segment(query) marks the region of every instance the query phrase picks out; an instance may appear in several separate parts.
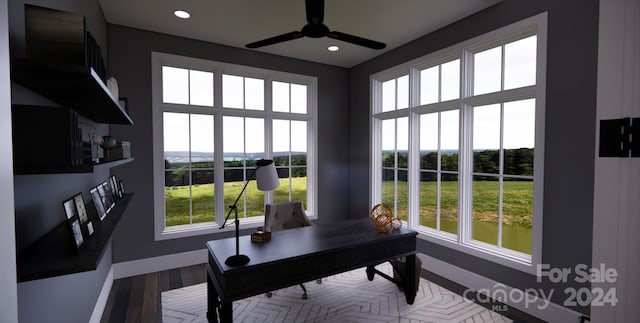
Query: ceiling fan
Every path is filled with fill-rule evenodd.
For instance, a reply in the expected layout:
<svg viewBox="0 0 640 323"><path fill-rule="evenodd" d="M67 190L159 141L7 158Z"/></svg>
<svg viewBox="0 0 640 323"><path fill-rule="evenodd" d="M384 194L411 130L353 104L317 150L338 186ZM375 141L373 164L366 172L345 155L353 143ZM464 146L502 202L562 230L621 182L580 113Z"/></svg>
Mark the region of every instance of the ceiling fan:
<svg viewBox="0 0 640 323"><path fill-rule="evenodd" d="M246 48L257 48L296 39L303 37L320 38L324 36L373 49L383 49L387 44L337 31L332 31L323 23L324 17L324 0L305 0L307 23L300 31L294 31L247 44Z"/></svg>

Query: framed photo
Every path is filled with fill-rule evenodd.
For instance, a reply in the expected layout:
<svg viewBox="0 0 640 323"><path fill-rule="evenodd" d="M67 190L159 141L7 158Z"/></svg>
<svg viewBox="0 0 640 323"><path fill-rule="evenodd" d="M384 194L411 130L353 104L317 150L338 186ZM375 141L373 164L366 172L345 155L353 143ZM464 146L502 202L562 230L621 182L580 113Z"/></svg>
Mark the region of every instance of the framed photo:
<svg viewBox="0 0 640 323"><path fill-rule="evenodd" d="M122 195L119 189L117 180L115 175L113 175L109 178L109 182L112 194L114 197L114 199L118 199L122 198Z"/></svg>
<svg viewBox="0 0 640 323"><path fill-rule="evenodd" d="M106 214L106 212L101 196L99 192L98 187L95 187L90 190L90 193L98 215L101 221L105 218Z"/></svg>
<svg viewBox="0 0 640 323"><path fill-rule="evenodd" d="M63 201L63 206L67 220L70 230L72 239L77 251L83 248L85 244L85 240L83 234L80 223L80 220L74 197Z"/></svg>
<svg viewBox="0 0 640 323"><path fill-rule="evenodd" d="M105 181L98 187L101 187L102 189L103 200L107 214L115 205L115 201L112 194L110 186L107 181ZM100 192L100 188L99 189Z"/></svg>
<svg viewBox="0 0 640 323"><path fill-rule="evenodd" d="M87 237L93 235L94 231L93 225L91 221L88 216L84 202L82 193L78 193L73 197L80 222L81 227L86 228Z"/></svg>
<svg viewBox="0 0 640 323"><path fill-rule="evenodd" d="M105 213L105 215L108 214L111 209L111 202L107 200L107 193L105 189L105 186L106 182L104 182L100 184L96 186L96 187L98 191L99 197L104 209Z"/></svg>
<svg viewBox="0 0 640 323"><path fill-rule="evenodd" d="M77 250L79 250L83 248L85 243L82 233L82 232L78 219L76 219L70 223L71 225L72 232Z"/></svg>
<svg viewBox="0 0 640 323"><path fill-rule="evenodd" d="M63 205L67 219L70 220L73 218L77 217L77 211L74 200L73 199L69 199L65 201L64 200Z"/></svg>

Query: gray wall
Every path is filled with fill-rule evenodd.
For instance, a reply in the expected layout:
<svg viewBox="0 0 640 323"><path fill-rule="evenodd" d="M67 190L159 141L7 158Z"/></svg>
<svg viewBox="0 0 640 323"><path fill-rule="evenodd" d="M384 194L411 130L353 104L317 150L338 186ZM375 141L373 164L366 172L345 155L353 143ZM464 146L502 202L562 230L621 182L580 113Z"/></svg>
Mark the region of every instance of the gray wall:
<svg viewBox="0 0 640 323"><path fill-rule="evenodd" d="M60 202L79 192L83 192L85 203L90 203L89 189L105 180L109 176L108 171L89 174L22 175L15 177L16 231L17 248L18 252L30 245L41 236L66 219ZM18 0L9 2L9 27L11 58L25 57L25 49L24 7L25 3L54 9L78 13L84 15L86 19L86 27L94 36L105 54L107 35L106 24L97 0L87 1L60 0L55 1ZM58 105L36 93L18 83L12 82L12 104L28 104L50 106ZM99 134L108 135L108 126L95 124L81 117L83 130L92 129L97 129ZM82 131L86 135L89 131Z"/></svg>
<svg viewBox="0 0 640 323"><path fill-rule="evenodd" d="M20 175L13 177L15 194L15 250L19 252L66 219L61 202L79 192L83 192L85 203L91 204L89 192L90 188L107 179L110 170L103 169L94 173L80 174ZM111 265L111 249L108 247L98 266L98 270L17 284L18 316L21 322L88 322ZM79 13L85 16L87 29L93 33L105 56L106 52L106 24L97 0L87 1L64 0L50 1L33 1L11 0L9 4L9 39L12 58L24 57L25 51L24 18L24 4L27 3L55 9ZM13 83L11 97L12 103L42 105L48 106L55 104L29 89ZM84 125L91 128L95 127L101 130L100 134L108 134L108 126L92 124L85 120ZM5 244L2 249L13 248L10 244ZM2 180L3 186L9 182ZM2 162L9 161L3 157ZM3 131L8 128L2 127Z"/></svg>
<svg viewBox="0 0 640 323"><path fill-rule="evenodd" d="M83 323L89 322L99 295L112 264L111 260L111 247L107 247L105 254L97 265L95 270L20 283L18 287L19 319L21 323L31 322L35 323L50 322Z"/></svg>
<svg viewBox="0 0 640 323"><path fill-rule="evenodd" d="M350 121L349 125L350 153L350 213L366 216L369 207L369 188L363 184L369 181L369 137L370 125L369 76L375 73L542 12L548 11L547 79L544 201L542 262L558 268L573 268L578 264L591 265L593 180L594 161L598 18L598 0L568 0L520 1L506 0L501 3L353 68L350 72ZM555 288L553 301L561 304L567 296L562 292L566 286L561 284L537 284L534 276L425 241L420 241L418 247L421 252L467 270L514 287L523 288ZM569 286L582 287L570 278ZM579 308L584 312L588 312L588 308Z"/></svg>
<svg viewBox="0 0 640 323"><path fill-rule="evenodd" d="M151 52L154 51L300 74L318 77L318 127L319 221L331 221L346 217L348 206L348 188L344 181L348 176L348 147L344 144L348 137L348 70L340 68L188 39L108 24L109 71L118 79L120 96L128 98L130 115L134 121L134 126L111 126L111 134L120 140L130 140L134 162L113 170L117 177L122 179L128 192L135 193L114 235L114 263L203 249L206 241L231 235L204 235L188 238L154 241L152 154L152 107Z"/></svg>

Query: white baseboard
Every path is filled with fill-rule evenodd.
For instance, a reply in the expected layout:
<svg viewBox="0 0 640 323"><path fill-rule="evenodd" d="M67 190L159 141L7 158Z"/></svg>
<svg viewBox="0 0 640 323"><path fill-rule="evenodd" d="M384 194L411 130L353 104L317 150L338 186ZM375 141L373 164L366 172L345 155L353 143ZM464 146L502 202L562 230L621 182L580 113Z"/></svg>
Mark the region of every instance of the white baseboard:
<svg viewBox="0 0 640 323"><path fill-rule="evenodd" d="M206 263L208 258L207 249L186 252L137 260L112 264L112 266L114 279L118 279L156 272L178 268L193 265Z"/></svg>
<svg viewBox="0 0 640 323"><path fill-rule="evenodd" d="M97 301L96 302L93 312L89 320L89 323L99 323L103 315L114 280L114 271L112 266L109 271L105 280Z"/></svg>
<svg viewBox="0 0 640 323"><path fill-rule="evenodd" d="M521 301L515 302L513 300L517 301L520 297L508 297L511 295L519 296L524 295L522 290L505 285L501 283L479 275L429 256L419 253L418 255L422 262L422 268L461 285L466 287L471 291L489 291L489 296L494 295L507 295L506 300L498 300L505 304L533 316L549 322L579 322L579 319L583 314L552 302L546 303L543 298L528 294Z"/></svg>

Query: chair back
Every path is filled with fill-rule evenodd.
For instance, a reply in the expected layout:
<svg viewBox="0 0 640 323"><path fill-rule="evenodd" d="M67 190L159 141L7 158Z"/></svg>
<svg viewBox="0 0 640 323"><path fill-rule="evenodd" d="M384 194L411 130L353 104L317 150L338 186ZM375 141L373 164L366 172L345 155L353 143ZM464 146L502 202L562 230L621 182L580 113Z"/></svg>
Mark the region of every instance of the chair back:
<svg viewBox="0 0 640 323"><path fill-rule="evenodd" d="M264 231L270 232L313 225L306 215L303 205L301 201L290 201L292 202L270 203L265 205L265 222Z"/></svg>

